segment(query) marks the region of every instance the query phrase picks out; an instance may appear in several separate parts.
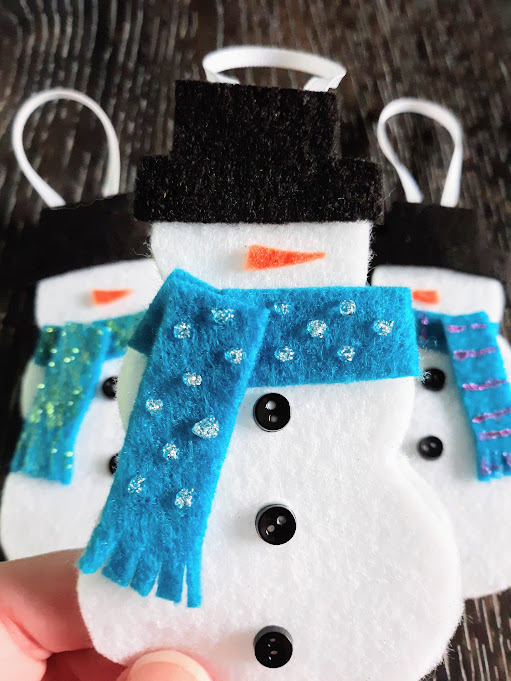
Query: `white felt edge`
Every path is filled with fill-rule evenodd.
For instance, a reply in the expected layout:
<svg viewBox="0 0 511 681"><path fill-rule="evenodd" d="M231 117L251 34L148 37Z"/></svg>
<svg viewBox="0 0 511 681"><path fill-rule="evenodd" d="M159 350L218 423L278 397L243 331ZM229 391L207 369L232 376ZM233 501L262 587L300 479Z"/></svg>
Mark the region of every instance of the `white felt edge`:
<svg viewBox="0 0 511 681"><path fill-rule="evenodd" d="M21 380L20 405L20 412L23 419L27 416L37 391L37 385L43 381L45 372L45 368L38 365L31 359L27 364Z"/></svg>
<svg viewBox="0 0 511 681"><path fill-rule="evenodd" d="M147 364L147 356L129 347L124 357L120 372L119 372L117 388L117 402L124 430L126 431L137 394L139 385Z"/></svg>

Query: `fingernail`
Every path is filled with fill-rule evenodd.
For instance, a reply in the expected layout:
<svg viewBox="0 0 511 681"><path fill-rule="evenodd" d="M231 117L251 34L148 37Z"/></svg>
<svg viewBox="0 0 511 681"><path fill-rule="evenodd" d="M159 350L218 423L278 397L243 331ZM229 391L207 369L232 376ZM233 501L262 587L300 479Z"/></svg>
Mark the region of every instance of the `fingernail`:
<svg viewBox="0 0 511 681"><path fill-rule="evenodd" d="M136 661L128 674L126 681L211 681L210 677L204 669L193 659L181 653L174 651L161 650L144 655Z"/></svg>

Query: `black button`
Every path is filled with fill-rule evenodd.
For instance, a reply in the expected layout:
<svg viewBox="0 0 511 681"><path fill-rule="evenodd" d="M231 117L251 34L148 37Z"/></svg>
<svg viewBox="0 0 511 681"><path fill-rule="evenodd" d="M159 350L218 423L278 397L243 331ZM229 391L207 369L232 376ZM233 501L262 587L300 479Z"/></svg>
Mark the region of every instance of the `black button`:
<svg viewBox="0 0 511 681"><path fill-rule="evenodd" d="M109 463L109 469L111 474L114 475L117 469L118 463L118 454L115 454L110 458Z"/></svg>
<svg viewBox="0 0 511 681"><path fill-rule="evenodd" d="M429 459L436 459L440 457L443 451L443 443L438 437L434 436L428 436L421 439L418 443L417 447L418 451L424 458Z"/></svg>
<svg viewBox="0 0 511 681"><path fill-rule="evenodd" d="M254 418L257 424L263 429L267 431L276 431L285 427L289 421L291 412L289 403L285 397L276 393L269 393L261 397L256 403L254 407Z"/></svg>
<svg viewBox="0 0 511 681"><path fill-rule="evenodd" d="M102 386L102 390L104 394L107 398L113 399L116 397L117 389L117 382L118 378L115 376L113 376L108 378L103 382Z"/></svg>
<svg viewBox="0 0 511 681"><path fill-rule="evenodd" d="M296 529L296 523L294 515L288 508L278 505L269 505L258 512L256 519L256 528L259 535L265 542L274 545L281 545L286 543L291 540L295 533Z"/></svg>
<svg viewBox="0 0 511 681"><path fill-rule="evenodd" d="M254 642L255 656L259 663L268 668L278 668L284 666L291 658L293 651L292 639L289 633L283 628L274 626L263 628L256 636Z"/></svg>
<svg viewBox="0 0 511 681"><path fill-rule="evenodd" d="M435 368L429 368L423 371L422 382L425 388L432 391L438 391L442 390L445 384L446 379L446 375L441 369Z"/></svg>

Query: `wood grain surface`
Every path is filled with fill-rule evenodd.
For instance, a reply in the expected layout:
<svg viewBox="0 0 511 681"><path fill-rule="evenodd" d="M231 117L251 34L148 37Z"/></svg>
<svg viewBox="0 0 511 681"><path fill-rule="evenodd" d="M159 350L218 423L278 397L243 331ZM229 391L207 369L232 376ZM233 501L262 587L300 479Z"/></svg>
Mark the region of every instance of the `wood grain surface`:
<svg viewBox="0 0 511 681"><path fill-rule="evenodd" d="M5 473L19 427L17 407L19 377L32 347L32 289L15 285L16 264L23 256L19 248L20 234L37 221L42 204L20 172L10 149L11 122L17 109L29 95L45 88L61 86L79 89L100 103L111 118L120 140L122 156L122 189L133 189L138 158L149 153L165 153L171 148L174 81L179 78L202 78L201 59L206 52L225 45L254 43L303 49L342 61L349 71L338 92L342 118L341 142L344 155L368 157L384 162L376 143L375 124L383 105L398 96L422 96L445 104L460 116L466 135L461 205L476 208L489 243L510 249L509 144L509 75L504 57L509 54L509 17L505 2L473 0L225 0L2 0L0 9L0 462ZM98 192L105 166L106 143L100 126L90 113L71 103L52 103L37 111L26 126L25 143L33 165L69 202L92 199ZM439 681L503 681L511 677L511 592L467 602L466 616L434 677ZM390 125L401 157L417 177L427 199L438 202L451 150L448 134L426 121L409 115ZM240 75L245 83L299 86L304 80L296 74L246 71ZM384 163L386 199L403 198L395 173ZM505 327L511 330L507 313Z"/></svg>

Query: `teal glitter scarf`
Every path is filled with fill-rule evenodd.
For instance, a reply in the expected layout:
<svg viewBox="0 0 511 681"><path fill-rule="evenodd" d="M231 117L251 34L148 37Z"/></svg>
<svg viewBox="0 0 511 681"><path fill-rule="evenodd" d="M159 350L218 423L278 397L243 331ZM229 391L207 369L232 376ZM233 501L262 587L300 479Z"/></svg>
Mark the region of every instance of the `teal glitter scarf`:
<svg viewBox="0 0 511 681"><path fill-rule="evenodd" d="M209 513L241 401L248 387L340 383L417 376L419 372L414 320L409 289L378 287L334 287L330 288L218 290L180 270L175 270L163 285L138 328L130 345L148 356L147 366L139 387L113 484L99 523L79 564L85 574L103 567L103 575L146 596L158 581L156 596L178 603L186 580L188 607L198 607L201 602L201 554Z"/></svg>
<svg viewBox="0 0 511 681"><path fill-rule="evenodd" d="M11 467L11 472L22 472L32 477L43 478L67 484L71 482L73 469L74 445L83 419L93 397L103 364L106 360L121 356L143 315L139 313L122 317L94 322L90 324L76 323L66 323L63 327L47 326L42 328L34 356L35 363L45 368L44 380L37 387L37 392L18 441Z"/></svg>

